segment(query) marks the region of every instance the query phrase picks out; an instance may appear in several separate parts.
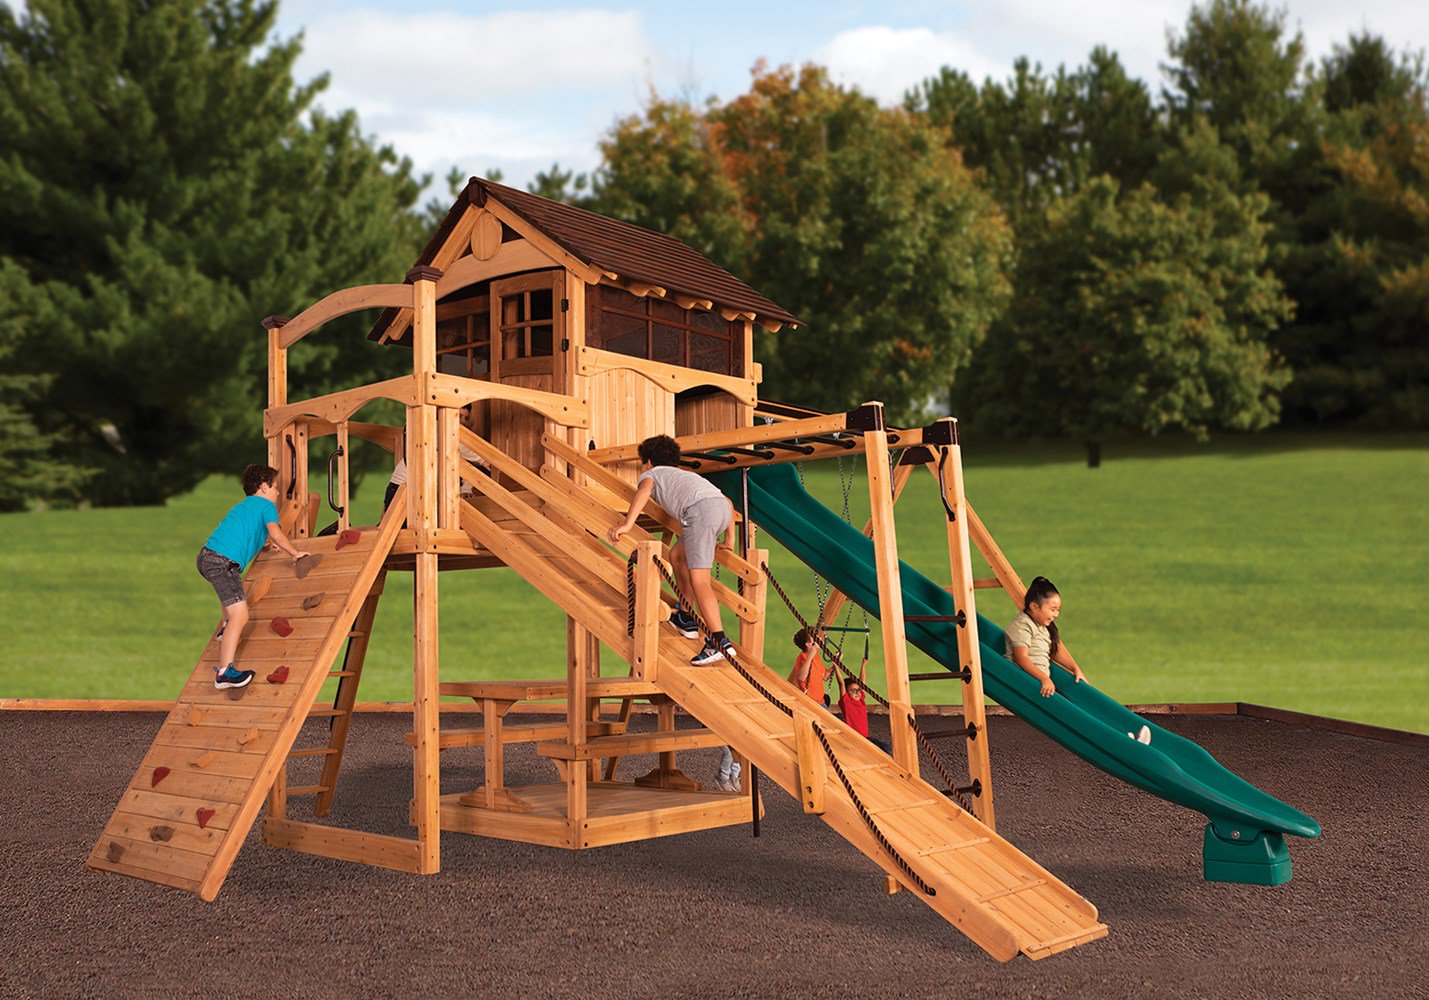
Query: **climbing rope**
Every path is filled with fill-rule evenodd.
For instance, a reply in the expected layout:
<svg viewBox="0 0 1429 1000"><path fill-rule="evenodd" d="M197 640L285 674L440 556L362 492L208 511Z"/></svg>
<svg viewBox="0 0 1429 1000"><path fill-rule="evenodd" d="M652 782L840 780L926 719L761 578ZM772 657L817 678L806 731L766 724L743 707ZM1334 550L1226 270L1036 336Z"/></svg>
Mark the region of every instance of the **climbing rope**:
<svg viewBox="0 0 1429 1000"><path fill-rule="evenodd" d="M980 783L976 782L969 786L958 786L949 771L946 763L921 728L913 714L909 712L908 721L918 745L926 754L948 790L965 811L975 815L970 794L981 794ZM856 675L849 669L824 637L822 632L815 632L794 604L769 567L766 561L761 567L774 590L794 618L811 634L832 663L849 679L858 679ZM884 707L892 711L890 701L864 682L863 687L867 694ZM969 728L969 736L975 736L977 730Z"/></svg>
<svg viewBox="0 0 1429 1000"><path fill-rule="evenodd" d="M892 861L923 892L930 896L936 894L936 890L922 879L888 840L864 805L844 771L825 734L815 721L812 726L826 754L856 810L874 838ZM712 634L707 623L693 605L683 594L672 574L662 559L656 557L653 561L664 582L669 585L681 609L688 611L706 641L712 641ZM786 716L792 719L795 715L794 709L771 692L743 665L727 651L721 648L724 658L755 691ZM635 622L635 569L638 558L638 551L632 551L626 563L628 635L633 637ZM764 571L768 576L768 568L765 564Z"/></svg>

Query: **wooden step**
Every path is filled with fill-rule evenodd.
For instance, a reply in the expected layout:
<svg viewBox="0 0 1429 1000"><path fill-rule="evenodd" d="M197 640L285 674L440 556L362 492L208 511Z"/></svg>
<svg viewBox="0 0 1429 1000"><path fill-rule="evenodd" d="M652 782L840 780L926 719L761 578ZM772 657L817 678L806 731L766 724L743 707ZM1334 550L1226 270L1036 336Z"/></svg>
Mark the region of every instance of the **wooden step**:
<svg viewBox="0 0 1429 1000"><path fill-rule="evenodd" d="M318 794L330 790L328 786L322 785L307 786L289 787L286 792L290 796L297 795Z"/></svg>

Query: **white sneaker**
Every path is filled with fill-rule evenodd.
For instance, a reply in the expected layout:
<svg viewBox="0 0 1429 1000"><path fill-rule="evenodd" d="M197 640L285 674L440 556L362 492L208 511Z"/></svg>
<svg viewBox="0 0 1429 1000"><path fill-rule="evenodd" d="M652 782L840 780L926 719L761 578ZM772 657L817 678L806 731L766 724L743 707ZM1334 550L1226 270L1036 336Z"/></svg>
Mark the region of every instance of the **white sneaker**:
<svg viewBox="0 0 1429 1000"><path fill-rule="evenodd" d="M1149 745L1151 741L1151 732L1148 725L1143 725L1137 733L1127 732L1128 737L1133 739L1142 744Z"/></svg>
<svg viewBox="0 0 1429 1000"><path fill-rule="evenodd" d="M714 784L717 791L724 792L729 792L732 790L730 781L723 777L716 777Z"/></svg>

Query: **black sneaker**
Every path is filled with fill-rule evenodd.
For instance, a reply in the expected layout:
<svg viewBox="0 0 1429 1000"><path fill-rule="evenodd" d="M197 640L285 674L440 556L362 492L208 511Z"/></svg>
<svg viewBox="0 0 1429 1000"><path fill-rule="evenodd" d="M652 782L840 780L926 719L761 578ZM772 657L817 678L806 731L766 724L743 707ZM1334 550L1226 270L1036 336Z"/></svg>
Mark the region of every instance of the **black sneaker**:
<svg viewBox="0 0 1429 1000"><path fill-rule="evenodd" d="M682 610L677 610L668 619L673 628L683 637L689 639L699 638L698 624L694 616Z"/></svg>
<svg viewBox="0 0 1429 1000"><path fill-rule="evenodd" d="M249 670L238 670L230 666L221 672L216 671L215 682L215 687L220 690L246 687L253 679L256 672Z"/></svg>
<svg viewBox="0 0 1429 1000"><path fill-rule="evenodd" d="M707 639L699 653L690 660L691 664L695 666L726 663L726 654L731 660L736 656L735 651L731 643L727 638L722 637L718 640Z"/></svg>

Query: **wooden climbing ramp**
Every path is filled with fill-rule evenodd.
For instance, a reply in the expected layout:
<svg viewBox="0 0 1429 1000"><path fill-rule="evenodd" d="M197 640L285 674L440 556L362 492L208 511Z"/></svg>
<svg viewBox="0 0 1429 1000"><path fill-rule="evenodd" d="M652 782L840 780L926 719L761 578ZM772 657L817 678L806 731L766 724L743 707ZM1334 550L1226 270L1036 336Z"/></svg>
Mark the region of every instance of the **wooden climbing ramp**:
<svg viewBox="0 0 1429 1000"><path fill-rule="evenodd" d="M688 663L699 641L683 639L665 625L670 595L660 587L655 560L668 560L668 548L638 529L612 550L601 541L607 528L621 520L626 502L619 485L571 452L563 455L588 477L584 486L548 467L535 474L468 431L462 439L510 483L510 488L469 464L461 473L507 516L498 520L471 503L462 504L462 525L480 545L491 551L610 648L628 651L634 675L658 688L823 820L882 869L998 959L1039 958L1103 937L1107 931L1090 903L915 773L910 772L772 671L747 647L738 648L739 665L693 667ZM757 612L722 587L727 614L744 617ZM760 572L725 549L720 559L740 577Z"/></svg>
<svg viewBox="0 0 1429 1000"><path fill-rule="evenodd" d="M238 646L237 663L258 674L247 687L227 692L214 688L212 667L218 656L218 640L212 638L87 860L88 868L128 875L190 891L213 901L308 716L332 714L335 709L313 709L333 662L373 591L407 509L400 496L378 526L296 543L301 549L323 557L299 579L290 556L264 550L244 578L252 615Z"/></svg>

